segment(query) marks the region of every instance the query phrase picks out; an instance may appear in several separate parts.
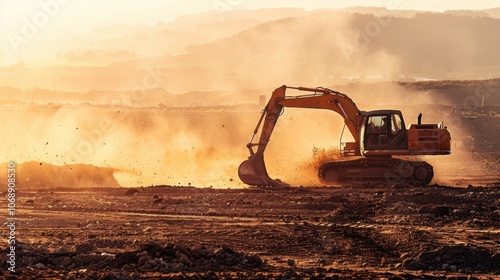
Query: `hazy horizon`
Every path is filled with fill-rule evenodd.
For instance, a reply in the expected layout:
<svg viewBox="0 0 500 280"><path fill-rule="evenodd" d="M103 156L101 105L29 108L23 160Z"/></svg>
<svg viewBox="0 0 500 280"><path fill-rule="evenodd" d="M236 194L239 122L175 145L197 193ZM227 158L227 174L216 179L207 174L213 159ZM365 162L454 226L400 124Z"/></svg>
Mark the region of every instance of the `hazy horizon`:
<svg viewBox="0 0 500 280"><path fill-rule="evenodd" d="M479 10L495 8L500 5L494 1L471 2L467 1L409 1L405 0L393 1L370 1L366 0L350 1L307 1L303 0L289 1L265 1L223 0L193 1L185 2L176 0L172 1L148 0L139 2L135 1L105 2L89 1L45 0L37 1L33 0L27 1L0 0L0 67L12 66L22 61L29 64L42 62L47 59L52 59L58 51L65 51L54 46L47 48L47 42L56 42L60 44L65 40L70 40L74 37L90 32L95 28L119 24L152 26L162 22L169 23L183 16L200 14L206 12L215 12L219 14L220 20L224 20L222 13L239 10L250 10L274 8L301 8L309 11L323 9L340 9L354 7L377 7L395 11L410 10L441 12L448 10Z"/></svg>

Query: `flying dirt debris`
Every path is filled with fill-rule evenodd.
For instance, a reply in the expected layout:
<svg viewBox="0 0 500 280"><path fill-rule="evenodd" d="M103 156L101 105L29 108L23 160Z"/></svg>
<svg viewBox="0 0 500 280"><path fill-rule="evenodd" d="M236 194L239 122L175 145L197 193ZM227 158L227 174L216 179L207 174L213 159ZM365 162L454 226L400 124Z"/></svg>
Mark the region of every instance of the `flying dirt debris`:
<svg viewBox="0 0 500 280"><path fill-rule="evenodd" d="M342 183L360 180L403 182L419 186L426 186L433 178L433 166L423 161L412 161L391 157L396 156L445 155L451 154L451 137L449 131L442 124L421 124L421 114L418 118L418 124L411 124L407 130L401 111L393 110L360 111L351 98L344 94L327 88L290 87L285 85L275 90L263 111L251 138L247 146L250 152L250 157L239 166L238 173L240 179L246 184L256 186L285 186L289 185L277 179L271 179L267 172L264 161L264 152L277 121L281 114L284 107L320 109L327 109L335 111L343 117L346 126L354 138L354 142L341 142L340 152L343 157L353 156L358 158L353 160L325 162L320 167L318 173L320 181L326 184ZM312 92L312 94L293 96L285 96L286 89ZM259 143L253 143L254 138L262 125ZM253 150L257 145L257 151Z"/></svg>

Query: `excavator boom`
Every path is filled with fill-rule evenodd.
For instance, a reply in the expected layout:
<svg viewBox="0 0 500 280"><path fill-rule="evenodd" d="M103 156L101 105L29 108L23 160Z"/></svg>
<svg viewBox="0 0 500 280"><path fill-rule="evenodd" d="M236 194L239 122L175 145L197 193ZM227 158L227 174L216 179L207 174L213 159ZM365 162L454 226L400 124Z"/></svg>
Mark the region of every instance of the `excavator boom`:
<svg viewBox="0 0 500 280"><path fill-rule="evenodd" d="M252 136L247 146L250 152L250 157L239 166L238 173L240 178L245 184L260 186L280 186L287 185L278 180L274 180L269 177L264 162L264 153L272 133L279 117L284 107L290 107L320 109L330 109L342 115L348 128L357 143L359 140L359 136L358 132L361 121L361 112L353 101L346 95L339 92L324 88L290 87L285 85L275 89L269 101L264 109ZM312 94L295 96L286 96L285 94L287 89L295 89L301 91L313 92ZM258 131L262 124L260 137L258 143L253 143L254 138ZM254 147L258 148L254 152Z"/></svg>

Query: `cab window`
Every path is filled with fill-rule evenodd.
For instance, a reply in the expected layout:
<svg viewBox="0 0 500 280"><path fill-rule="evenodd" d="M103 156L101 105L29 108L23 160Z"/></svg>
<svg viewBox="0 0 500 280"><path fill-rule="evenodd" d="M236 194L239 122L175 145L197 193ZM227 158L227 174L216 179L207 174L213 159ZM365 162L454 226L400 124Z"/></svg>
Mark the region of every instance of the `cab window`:
<svg viewBox="0 0 500 280"><path fill-rule="evenodd" d="M399 114L392 114L391 117L391 124L392 122L391 129L391 133L394 135L400 133L402 129L402 123L401 118Z"/></svg>
<svg viewBox="0 0 500 280"><path fill-rule="evenodd" d="M367 131L369 133L387 133L387 116L370 116L368 120L368 124Z"/></svg>

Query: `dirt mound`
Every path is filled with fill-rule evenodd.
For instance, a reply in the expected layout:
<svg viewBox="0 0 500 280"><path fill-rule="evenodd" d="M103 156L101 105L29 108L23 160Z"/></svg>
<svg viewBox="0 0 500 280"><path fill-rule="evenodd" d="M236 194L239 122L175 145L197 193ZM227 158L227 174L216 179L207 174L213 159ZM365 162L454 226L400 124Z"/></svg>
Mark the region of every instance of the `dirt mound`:
<svg viewBox="0 0 500 280"><path fill-rule="evenodd" d="M500 273L500 254L495 254L485 249L468 245L456 245L450 246L443 246L433 251L423 252L419 254L416 258L405 260L404 267L411 270L438 270L455 272L476 273Z"/></svg>
<svg viewBox="0 0 500 280"><path fill-rule="evenodd" d="M41 162L32 161L23 163L17 165L16 170L17 175L16 186L25 189L36 189L73 188L91 188L114 187L121 187L113 175L117 171L113 168L107 167L100 167L92 165L82 164L74 164L59 166ZM6 172L4 176L6 181Z"/></svg>
<svg viewBox="0 0 500 280"><path fill-rule="evenodd" d="M239 252L226 245L213 249L200 244L190 247L186 247L181 244L173 243L164 246L154 243L141 244L138 249L114 254L110 253L98 252L91 243L80 243L71 252L61 248L55 252L48 252L43 248L38 248L22 245L18 257L18 266L28 268L33 271L67 270L80 271L88 269L103 269L108 270L117 269L130 271L135 270L140 270L164 272L217 271L223 271L227 268L252 269L262 266L263 262L258 255ZM5 260L7 252L1 257ZM82 250L83 246L88 249ZM6 260L2 263L7 264Z"/></svg>

